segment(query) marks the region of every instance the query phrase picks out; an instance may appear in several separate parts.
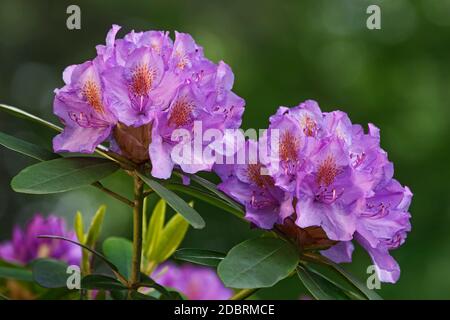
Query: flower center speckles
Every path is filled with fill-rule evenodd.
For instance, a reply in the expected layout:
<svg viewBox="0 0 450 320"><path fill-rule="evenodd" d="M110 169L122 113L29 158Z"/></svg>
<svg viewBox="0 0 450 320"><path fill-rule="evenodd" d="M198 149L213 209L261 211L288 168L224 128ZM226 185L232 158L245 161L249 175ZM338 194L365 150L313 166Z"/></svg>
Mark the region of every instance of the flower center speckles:
<svg viewBox="0 0 450 320"><path fill-rule="evenodd" d="M248 164L246 174L249 180L253 182L254 184L260 188L271 187L269 186L274 186L274 181L272 177L268 175L263 175L261 174L261 170L263 166L259 163L255 164Z"/></svg>
<svg viewBox="0 0 450 320"><path fill-rule="evenodd" d="M135 68L132 76L131 87L132 92L137 96L146 96L152 88L152 84L155 77L155 71L150 69L147 64L141 64Z"/></svg>
<svg viewBox="0 0 450 320"><path fill-rule="evenodd" d="M183 70L189 62L189 60L186 54L182 53L181 51L177 51L176 54L176 55L178 59L177 67Z"/></svg>
<svg viewBox="0 0 450 320"><path fill-rule="evenodd" d="M315 121L308 116L304 116L301 122L304 134L307 136L313 137L316 135L317 129L317 125Z"/></svg>
<svg viewBox="0 0 450 320"><path fill-rule="evenodd" d="M317 183L320 185L328 186L333 183L336 177L339 173L339 169L337 167L335 160L332 156L328 156L320 165L317 174Z"/></svg>
<svg viewBox="0 0 450 320"><path fill-rule="evenodd" d="M100 88L96 82L92 80L89 80L85 82L85 83L82 90L82 93L84 97L87 101L88 103L97 113L101 114L105 113L102 101Z"/></svg>
<svg viewBox="0 0 450 320"><path fill-rule="evenodd" d="M279 152L281 160L286 161L298 161L298 155L299 141L291 132L287 131L286 131L282 134L280 143Z"/></svg>
<svg viewBox="0 0 450 320"><path fill-rule="evenodd" d="M168 121L169 125L172 125L176 127L180 127L185 125L191 122L192 118L192 112L194 109L194 103L186 97L180 97L175 103L171 111Z"/></svg>

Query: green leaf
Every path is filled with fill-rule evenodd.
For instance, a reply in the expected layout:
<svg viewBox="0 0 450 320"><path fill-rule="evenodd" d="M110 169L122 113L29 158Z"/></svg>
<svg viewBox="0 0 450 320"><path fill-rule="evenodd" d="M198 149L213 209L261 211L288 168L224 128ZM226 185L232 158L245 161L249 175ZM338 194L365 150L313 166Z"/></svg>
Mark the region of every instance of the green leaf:
<svg viewBox="0 0 450 320"><path fill-rule="evenodd" d="M81 281L81 286L83 289L94 290L92 289L113 290L127 290L127 287L125 286L120 282L116 279L108 276L103 275L91 274L93 275L88 275L84 277Z"/></svg>
<svg viewBox="0 0 450 320"><path fill-rule="evenodd" d="M164 287L155 282L155 281L145 274L143 273L142 272L140 276L141 282L139 283L139 287L153 288L154 289L159 292L162 296L169 296L170 294L170 292Z"/></svg>
<svg viewBox="0 0 450 320"><path fill-rule="evenodd" d="M68 238L60 236L46 235L39 235L38 238L42 238L55 239L66 241L72 243L81 247L81 248L85 249L95 255L108 265L109 267L118 278L121 282L126 283L127 279L120 273L118 267L115 265L103 255L81 243L80 243Z"/></svg>
<svg viewBox="0 0 450 320"><path fill-rule="evenodd" d="M243 207L231 198L219 190L218 190L216 185L209 181L201 177L194 174L189 176L191 179L223 200L226 202L235 209L241 212L243 212Z"/></svg>
<svg viewBox="0 0 450 320"><path fill-rule="evenodd" d="M9 149L25 155L33 158L40 161L46 161L56 159L61 157L56 154L51 152L46 149L39 146L20 139L13 136L8 135L4 133L0 132L0 144Z"/></svg>
<svg viewBox="0 0 450 320"><path fill-rule="evenodd" d="M230 213L242 219L244 215L244 211L241 209L237 209L231 205L227 202L208 192L203 191L195 187L191 186L187 186L180 184L174 184L165 184L165 187L170 190L175 191L181 192L185 194L196 198L214 206Z"/></svg>
<svg viewBox="0 0 450 320"><path fill-rule="evenodd" d="M90 157L73 157L71 158L62 158L39 163L26 168L20 172L17 176L12 179L11 186L17 192L36 194L44 194L64 192L88 185L108 176L118 170L119 166L115 163L105 159Z"/></svg>
<svg viewBox="0 0 450 320"><path fill-rule="evenodd" d="M101 205L103 206L100 206L93 218L89 229L87 235L86 245L90 247L94 247L100 235L106 209L106 205Z"/></svg>
<svg viewBox="0 0 450 320"><path fill-rule="evenodd" d="M63 262L52 259L41 259L35 261L32 266L33 277L34 281L40 285L45 288L62 288L67 287L67 280L69 276L67 272L67 264Z"/></svg>
<svg viewBox="0 0 450 320"><path fill-rule="evenodd" d="M33 281L32 273L28 270L23 268L17 267L6 267L0 266L0 278L12 279L14 280L25 281L29 282Z"/></svg>
<svg viewBox="0 0 450 320"><path fill-rule="evenodd" d="M191 207L181 198L173 192L169 190L156 181L147 177L140 173L138 173L139 177L154 191L162 198L166 200L167 204L169 204L173 209L184 217L193 227L197 229L201 229L205 227L205 223L203 219L198 212Z"/></svg>
<svg viewBox="0 0 450 320"><path fill-rule="evenodd" d="M4 111L10 114L19 118L25 119L27 120L44 126L59 132L62 132L62 128L38 117L29 113L18 108L2 104L0 104L0 110Z"/></svg>
<svg viewBox="0 0 450 320"><path fill-rule="evenodd" d="M116 265L120 273L128 279L131 275L132 259L132 243L128 239L116 237L110 237L103 242L103 252L106 257L115 265Z"/></svg>
<svg viewBox="0 0 450 320"><path fill-rule="evenodd" d="M314 297L315 299L320 300L349 300L349 297L346 293L344 289L326 277L320 274L315 271L310 269L306 266L297 266L297 273L301 281Z"/></svg>
<svg viewBox="0 0 450 320"><path fill-rule="evenodd" d="M150 261L155 261L156 263L160 263L168 259L175 251L179 246L184 238L188 229L189 225L182 215L177 213L171 218L164 228L162 233L158 242L158 247L156 248L155 255L149 258Z"/></svg>
<svg viewBox="0 0 450 320"><path fill-rule="evenodd" d="M299 260L297 250L289 243L277 238L257 238L242 242L230 250L226 257L218 266L218 274L227 287L244 289L270 287L274 285L279 281L287 277L296 267Z"/></svg>
<svg viewBox="0 0 450 320"><path fill-rule="evenodd" d="M309 261L328 266L329 267L343 278L348 282L361 293L365 297L370 300L383 300L375 291L368 289L366 285L362 283L355 277L338 264L323 256L310 253L302 255Z"/></svg>
<svg viewBox="0 0 450 320"><path fill-rule="evenodd" d="M163 230L165 218L166 208L166 203L162 198L157 204L154 209L148 225L145 242L146 246L144 248L144 252L149 260L152 260L153 257L155 257L156 249L158 247L158 243Z"/></svg>
<svg viewBox="0 0 450 320"><path fill-rule="evenodd" d="M86 238L85 240L84 227L83 218L81 212L79 211L76 212L74 223L74 229L77 236L78 241L81 243L85 244Z"/></svg>
<svg viewBox="0 0 450 320"><path fill-rule="evenodd" d="M131 294L131 299L134 300L157 300L156 298L151 296L140 293L136 291L132 291Z"/></svg>
<svg viewBox="0 0 450 320"><path fill-rule="evenodd" d="M110 293L112 299L115 300L126 300L127 298L128 292L123 290L111 290Z"/></svg>
<svg viewBox="0 0 450 320"><path fill-rule="evenodd" d="M184 248L178 250L174 252L173 258L178 260L185 261L201 265L209 266L213 267L217 267L221 261L225 258L225 254L223 253L211 250L197 249Z"/></svg>

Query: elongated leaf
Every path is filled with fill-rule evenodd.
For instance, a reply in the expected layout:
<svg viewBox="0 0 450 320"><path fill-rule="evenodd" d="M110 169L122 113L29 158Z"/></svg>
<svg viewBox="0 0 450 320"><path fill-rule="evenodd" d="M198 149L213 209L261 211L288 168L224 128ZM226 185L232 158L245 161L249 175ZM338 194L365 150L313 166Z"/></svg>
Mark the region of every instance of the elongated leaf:
<svg viewBox="0 0 450 320"><path fill-rule="evenodd" d="M4 111L14 116L39 124L59 132L63 131L62 130L62 128L48 121L42 119L25 111L15 107L2 104L0 104L0 110Z"/></svg>
<svg viewBox="0 0 450 320"><path fill-rule="evenodd" d="M99 158L74 157L72 158L62 158L39 163L24 169L12 180L11 185L16 192L35 194L44 194L64 192L88 185L106 177L118 170L119 166L115 163L108 160Z"/></svg>
<svg viewBox="0 0 450 320"><path fill-rule="evenodd" d="M92 289L114 290L126 290L127 288L120 282L116 279L108 276L92 274L93 275L88 275L84 277L81 281L81 286L83 289L94 290Z"/></svg>
<svg viewBox="0 0 450 320"><path fill-rule="evenodd" d="M132 261L132 243L128 239L116 237L110 237L103 242L103 252L108 259L115 265L116 265L120 273L128 279L131 275Z"/></svg>
<svg viewBox="0 0 450 320"><path fill-rule="evenodd" d="M341 276L347 281L363 295L370 300L382 300L382 298L373 290L368 289L366 285L362 283L355 277L338 264L323 256L310 253L304 253L304 257L309 261L329 266L330 268Z"/></svg>
<svg viewBox="0 0 450 320"><path fill-rule="evenodd" d="M300 279L305 286L312 295L318 300L349 300L349 297L341 287L337 286L334 282L310 269L306 266L297 266L297 273Z"/></svg>
<svg viewBox="0 0 450 320"><path fill-rule="evenodd" d="M89 229L87 235L86 245L92 248L94 246L98 239L100 235L106 209L106 205L102 205L97 211L93 218Z"/></svg>
<svg viewBox="0 0 450 320"><path fill-rule="evenodd" d="M213 267L217 267L221 261L225 258L225 254L217 251L200 249L182 248L184 249L179 249L174 252L173 258L178 260L185 261L201 265L209 266Z"/></svg>
<svg viewBox="0 0 450 320"><path fill-rule="evenodd" d="M0 300L9 300L9 298L1 293L0 294Z"/></svg>
<svg viewBox="0 0 450 320"><path fill-rule="evenodd" d="M231 198L219 190L218 190L216 185L209 181L197 175L194 174L189 176L191 179L206 189L213 193L221 199L228 203L230 206L239 211L243 212L243 207Z"/></svg>
<svg viewBox="0 0 450 320"><path fill-rule="evenodd" d="M136 291L132 291L131 294L131 299L134 300L157 300L156 298L151 296L140 293Z"/></svg>
<svg viewBox="0 0 450 320"><path fill-rule="evenodd" d="M144 246L144 252L149 260L152 260L153 257L155 257L156 249L162 233L165 220L166 207L166 203L162 198L157 204L154 209L151 218L150 218L145 241L146 249Z"/></svg>
<svg viewBox="0 0 450 320"><path fill-rule="evenodd" d="M145 176L144 174L138 173L139 177L154 191L170 205L173 209L184 217L194 228L199 229L204 228L205 224L203 219L198 212L191 207L181 198L173 192L169 190L163 186L158 182Z"/></svg>
<svg viewBox="0 0 450 320"><path fill-rule="evenodd" d="M33 281L32 273L28 270L23 268L4 267L0 266L0 278L11 279L15 280L26 281L28 282Z"/></svg>
<svg viewBox="0 0 450 320"><path fill-rule="evenodd" d="M139 287L153 288L154 289L160 293L162 295L169 296L170 294L170 292L164 287L155 282L155 281L145 274L143 273L142 272L140 276L141 282L139 283Z"/></svg>
<svg viewBox="0 0 450 320"><path fill-rule="evenodd" d="M33 276L34 281L40 285L45 288L62 288L67 287L67 280L69 276L67 272L68 267L66 263L52 259L41 259L35 261L32 266Z"/></svg>
<svg viewBox="0 0 450 320"><path fill-rule="evenodd" d="M168 259L175 251L179 246L184 238L189 226L187 222L184 217L177 213L171 218L164 228L159 240L158 245L155 252L155 256L150 258L149 260L154 261L158 263L162 262Z"/></svg>
<svg viewBox="0 0 450 320"><path fill-rule="evenodd" d="M39 146L12 136L8 135L4 133L0 132L0 144L7 148L17 152L33 158L40 161L46 161L56 159L60 157L60 156L56 154L51 152L46 149Z"/></svg>
<svg viewBox="0 0 450 320"><path fill-rule="evenodd" d="M228 203L214 195L210 193L205 192L195 187L191 186L187 186L179 184L165 184L165 187L170 190L181 192L185 194L196 198L214 206L219 208L232 214L242 219L244 215L244 211L241 209L237 209Z"/></svg>
<svg viewBox="0 0 450 320"><path fill-rule="evenodd" d="M126 283L126 278L121 274L120 273L118 267L115 265L103 255L81 243L80 243L68 238L60 236L46 235L39 235L38 238L41 238L56 239L69 242L79 246L87 250L98 257L99 258L109 266L109 267L118 278L121 282Z"/></svg>
<svg viewBox="0 0 450 320"><path fill-rule="evenodd" d="M218 266L218 274L227 287L247 289L248 288L256 288L271 287L279 281L287 277L297 266L299 259L295 248L287 242L277 238L257 238L245 241L232 248L225 258Z"/></svg>
<svg viewBox="0 0 450 320"><path fill-rule="evenodd" d="M78 241L81 243L85 244L86 238L85 240L84 228L84 224L82 215L80 211L77 211L74 221L74 229L77 236Z"/></svg>

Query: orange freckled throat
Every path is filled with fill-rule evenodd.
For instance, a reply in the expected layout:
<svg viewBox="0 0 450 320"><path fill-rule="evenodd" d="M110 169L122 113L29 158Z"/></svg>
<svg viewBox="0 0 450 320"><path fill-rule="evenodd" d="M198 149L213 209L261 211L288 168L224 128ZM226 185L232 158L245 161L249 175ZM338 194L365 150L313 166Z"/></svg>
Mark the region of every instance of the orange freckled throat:
<svg viewBox="0 0 450 320"><path fill-rule="evenodd" d="M303 125L303 130L306 136L311 136L309 137L315 136L317 128L316 122L308 116L306 116L303 120L302 127Z"/></svg>
<svg viewBox="0 0 450 320"><path fill-rule="evenodd" d="M192 113L194 109L194 103L186 97L180 97L175 103L171 111L168 121L169 124L178 127L185 125L191 122L192 118Z"/></svg>
<svg viewBox="0 0 450 320"><path fill-rule="evenodd" d="M328 156L320 165L317 174L317 183L320 185L328 186L333 183L336 177L340 172L340 171L337 166L335 160L332 156Z"/></svg>
<svg viewBox="0 0 450 320"><path fill-rule="evenodd" d="M286 161L297 161L298 159L299 140L290 132L286 131L282 134L280 143L279 152L281 160Z"/></svg>
<svg viewBox="0 0 450 320"><path fill-rule="evenodd" d="M247 170L246 174L249 180L259 187L262 188L274 186L274 181L272 177L268 175L262 175L260 170L264 167L259 163L256 164L250 164L247 166Z"/></svg>
<svg viewBox="0 0 450 320"><path fill-rule="evenodd" d="M141 64L136 67L134 71L132 76L131 89L134 94L138 96L144 96L148 94L152 87L153 82L155 77L155 72L152 70L150 70L147 64Z"/></svg>
<svg viewBox="0 0 450 320"><path fill-rule="evenodd" d="M84 97L87 101L90 106L98 113L102 114L105 112L104 109L102 101L101 92L100 88L96 82L92 80L89 80L85 82L85 83L82 90L82 93Z"/></svg>

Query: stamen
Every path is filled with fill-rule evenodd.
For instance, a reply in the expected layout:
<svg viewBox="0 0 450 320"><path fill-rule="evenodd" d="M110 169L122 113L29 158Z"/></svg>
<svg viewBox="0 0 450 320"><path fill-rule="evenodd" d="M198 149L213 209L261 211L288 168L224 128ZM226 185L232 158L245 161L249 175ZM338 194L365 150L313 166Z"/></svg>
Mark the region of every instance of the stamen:
<svg viewBox="0 0 450 320"><path fill-rule="evenodd" d="M177 50L176 55L178 58L178 60L177 67L183 70L189 62L189 60L186 54L185 54L180 51L178 51Z"/></svg>
<svg viewBox="0 0 450 320"><path fill-rule="evenodd" d="M137 96L144 96L148 94L152 87L153 79L154 81L156 70L150 69L146 63L139 65L135 68L132 76L131 87L132 92Z"/></svg>
<svg viewBox="0 0 450 320"><path fill-rule="evenodd" d="M299 141L291 132L287 131L283 132L283 133L281 137L280 146L279 152L281 160L286 161L294 161L294 162L298 160L298 155Z"/></svg>
<svg viewBox="0 0 450 320"><path fill-rule="evenodd" d="M261 174L261 170L263 166L259 163L255 164L249 164L247 167L246 175L254 184L261 188L263 188L274 185L274 181L272 177L268 175L263 175Z"/></svg>
<svg viewBox="0 0 450 320"><path fill-rule="evenodd" d="M317 174L317 182L319 185L323 185L328 186L333 183L336 177L339 174L339 170L333 157L332 156L328 156L320 165Z"/></svg>
<svg viewBox="0 0 450 320"><path fill-rule="evenodd" d="M85 98L89 104L97 113L104 114L104 109L101 96L101 92L99 87L95 81L91 80L87 80L84 85L82 91L82 93Z"/></svg>
<svg viewBox="0 0 450 320"><path fill-rule="evenodd" d="M308 136L312 137L316 135L317 129L317 125L315 121L308 116L306 116L302 119L302 123L303 130L306 136Z"/></svg>
<svg viewBox="0 0 450 320"><path fill-rule="evenodd" d="M174 105L168 120L169 125L173 125L177 127L183 126L191 122L191 116L194 109L194 103L186 97L180 97Z"/></svg>

